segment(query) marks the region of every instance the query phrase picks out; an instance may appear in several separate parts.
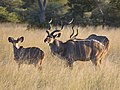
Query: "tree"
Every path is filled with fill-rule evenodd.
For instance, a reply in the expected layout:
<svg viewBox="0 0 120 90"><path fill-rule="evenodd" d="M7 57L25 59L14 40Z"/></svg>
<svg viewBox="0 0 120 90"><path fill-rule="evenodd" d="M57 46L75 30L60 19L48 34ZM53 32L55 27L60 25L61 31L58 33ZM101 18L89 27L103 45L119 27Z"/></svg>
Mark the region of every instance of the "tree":
<svg viewBox="0 0 120 90"><path fill-rule="evenodd" d="M68 0L68 6L70 7L69 12L70 12L74 15L73 16L79 15L78 14L82 17L84 16L84 12L86 12L90 11L94 8L96 3L95 2L94 0Z"/></svg>
<svg viewBox="0 0 120 90"><path fill-rule="evenodd" d="M114 27L119 27L120 25L120 8L119 10L120 5L118 6L116 6L120 3L116 0L111 0L111 2L107 3L101 3L100 8L101 8L103 12L103 16L99 11L99 8L95 8L92 12L92 18L91 16L92 20L96 21L94 23L94 24L101 25L101 24L104 25L102 24ZM104 17L104 21L103 19Z"/></svg>
<svg viewBox="0 0 120 90"><path fill-rule="evenodd" d="M35 0L22 0L24 3L25 4L21 6L25 9L29 8L33 5L35 5L33 4L37 1Z"/></svg>
<svg viewBox="0 0 120 90"><path fill-rule="evenodd" d="M120 0L111 0L110 3L115 4L118 10L119 9L120 11Z"/></svg>
<svg viewBox="0 0 120 90"><path fill-rule="evenodd" d="M44 0L42 3L42 0L38 0L38 4L40 9L40 13L39 17L40 23L45 22L45 12L46 4L46 0Z"/></svg>
<svg viewBox="0 0 120 90"><path fill-rule="evenodd" d="M54 2L49 2L47 5L45 12L46 18L48 20L50 20L52 17L53 23L56 21L60 21L62 17L65 13L64 9L62 7L64 6L60 3Z"/></svg>
<svg viewBox="0 0 120 90"><path fill-rule="evenodd" d="M89 24L90 21L89 21L90 14L91 16L91 11L96 7L96 3L95 0L68 0L68 4L69 8L67 14L66 12L67 17L74 18L74 22L73 23L78 25L85 26L88 24ZM86 15L87 12L87 16ZM89 17L87 17L88 15Z"/></svg>

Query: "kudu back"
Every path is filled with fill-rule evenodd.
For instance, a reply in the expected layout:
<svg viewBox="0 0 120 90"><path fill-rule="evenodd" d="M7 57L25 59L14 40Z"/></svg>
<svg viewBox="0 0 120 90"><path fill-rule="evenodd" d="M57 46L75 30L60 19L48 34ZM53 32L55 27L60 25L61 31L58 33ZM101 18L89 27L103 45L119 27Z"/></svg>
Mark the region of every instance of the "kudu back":
<svg viewBox="0 0 120 90"><path fill-rule="evenodd" d="M70 40L72 39L65 41L67 42L63 42L55 38L59 37L57 38L59 38L61 34L61 30L55 30L51 33L50 34L48 30L45 32L48 34L44 41L46 43L48 43L52 53L55 55L59 56L67 61L68 65L71 67L73 66L73 62L76 61L87 61L91 60L94 65L99 66L101 63L102 58L105 48L103 44L95 40ZM56 33L58 34L55 34Z"/></svg>
<svg viewBox="0 0 120 90"><path fill-rule="evenodd" d="M25 37L22 37L15 39L13 37L9 37L8 40L9 42L13 44L14 58L14 59L16 62L17 64L18 62L18 68L20 68L20 65L24 63L27 64L34 64L35 68L36 66L37 65L39 69L41 69L41 65L44 57L44 53L40 48L36 47L30 47L24 48L23 46L19 46L18 44L19 42L23 42L24 38Z"/></svg>
<svg viewBox="0 0 120 90"><path fill-rule="evenodd" d="M105 46L105 50L104 54L107 54L109 47L109 39L105 36L94 34L89 35L87 38L83 39L77 38L76 38L78 35L78 30L77 28L77 32L74 36L74 27L72 27L73 32L72 33L70 36L70 39L75 40L86 40L84 39L88 40L96 40L101 43Z"/></svg>
<svg viewBox="0 0 120 90"><path fill-rule="evenodd" d="M92 39L96 40L100 42L104 45L106 50L110 49L109 48L109 39L105 36L103 36L99 35L101 36L94 34L90 34L92 35L88 36L88 38L85 38L91 40Z"/></svg>

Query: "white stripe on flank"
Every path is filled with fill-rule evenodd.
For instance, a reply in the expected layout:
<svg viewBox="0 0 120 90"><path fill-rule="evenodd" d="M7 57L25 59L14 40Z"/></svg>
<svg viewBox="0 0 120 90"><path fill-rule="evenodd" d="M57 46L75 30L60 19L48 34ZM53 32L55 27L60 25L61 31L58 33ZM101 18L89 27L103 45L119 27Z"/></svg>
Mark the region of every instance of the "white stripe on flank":
<svg viewBox="0 0 120 90"><path fill-rule="evenodd" d="M92 41L92 40L98 43L103 46L104 46L104 44L97 40L93 39L85 39L81 40L77 39L72 39L75 41Z"/></svg>
<svg viewBox="0 0 120 90"><path fill-rule="evenodd" d="M100 45L104 46L102 43L97 40L93 39L92 40L99 43L100 43Z"/></svg>

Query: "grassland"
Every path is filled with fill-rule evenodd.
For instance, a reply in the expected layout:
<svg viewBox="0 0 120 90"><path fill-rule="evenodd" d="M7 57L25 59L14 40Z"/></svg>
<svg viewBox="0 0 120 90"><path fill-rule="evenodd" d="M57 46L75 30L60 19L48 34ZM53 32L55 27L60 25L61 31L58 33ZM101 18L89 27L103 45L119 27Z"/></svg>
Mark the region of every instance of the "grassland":
<svg viewBox="0 0 120 90"><path fill-rule="evenodd" d="M91 62L75 62L74 65L73 70L68 69L70 68L65 67L65 63L64 60L62 60L56 57L51 55L48 45L43 42L44 39L46 35L45 30L25 31L26 27L25 25L9 24L0 24L0 90L120 90L120 34L120 29L115 29L113 28L109 30L107 28L103 29L101 27L97 27L96 29L91 27L83 28L79 28L79 38L84 38L93 33L95 33L101 35L105 35L109 38L110 42L110 48L107 55L103 60L101 67L101 70L96 70ZM32 65L22 65L19 71L18 72L17 65L13 58L13 49L11 44L7 40L9 36L15 37L16 38L21 36L25 36L25 41L20 44L26 47L32 46L39 47L45 52L45 57L42 66L43 67L41 71L39 71ZM68 39L71 32L72 31L70 27L65 27L65 28L61 37L60 40L66 41Z"/></svg>

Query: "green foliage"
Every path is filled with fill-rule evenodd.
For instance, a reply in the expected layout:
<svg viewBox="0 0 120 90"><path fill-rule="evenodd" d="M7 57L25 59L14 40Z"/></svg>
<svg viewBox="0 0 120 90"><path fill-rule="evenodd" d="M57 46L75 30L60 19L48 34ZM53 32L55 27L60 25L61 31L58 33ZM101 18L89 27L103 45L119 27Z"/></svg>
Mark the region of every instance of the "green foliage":
<svg viewBox="0 0 120 90"><path fill-rule="evenodd" d="M86 11L87 12L91 12L96 6L96 4L95 0L68 0L68 4L69 8L67 13L66 16L67 17L76 19L74 20L74 24L77 24L83 26L85 26L90 23L88 22L89 20L89 18L85 16Z"/></svg>
<svg viewBox="0 0 120 90"><path fill-rule="evenodd" d="M53 2L49 3L48 4L45 11L47 21L48 20L52 18L54 22L55 18L57 20L61 20L59 19L63 16L64 12L63 8L59 8L63 5L61 3Z"/></svg>
<svg viewBox="0 0 120 90"><path fill-rule="evenodd" d="M7 18L9 22L15 22L13 23L19 22L20 22L20 21L16 13L15 12L11 12L10 14L9 12L8 18Z"/></svg>
<svg viewBox="0 0 120 90"><path fill-rule="evenodd" d="M114 4L109 4L107 9L107 7L106 6L105 15L106 23L109 24L111 25L109 26L120 26L120 9Z"/></svg>
<svg viewBox="0 0 120 90"><path fill-rule="evenodd" d="M60 2L58 3L64 2L64 3L68 0L48 0L48 2Z"/></svg>
<svg viewBox="0 0 120 90"><path fill-rule="evenodd" d="M59 22L62 20L60 19L68 21L72 18L74 18L74 23L76 24L85 25L89 24L94 25L99 25L103 23L103 16L100 11L97 5L96 1L99 1L97 0L47 0L47 5L45 8L45 17L46 21L42 23L40 23L40 12L41 14L38 4L38 0L0 0L0 22L11 22L18 23L16 22L24 23L28 23L29 27L48 27L48 22L51 18L53 19L53 23L55 23L55 21ZM100 7L103 11L104 14L105 24L115 26L120 26L120 0L99 0ZM92 17L91 14L90 14L86 16L86 13L91 13L92 11ZM63 7L64 4L68 5L68 7ZM91 15L91 19L90 17Z"/></svg>
<svg viewBox="0 0 120 90"><path fill-rule="evenodd" d="M40 23L39 16L39 8L34 9L36 8L32 9L31 7L27 12L26 17L26 19L25 17L27 24L28 22L28 29L31 28L42 28L47 27L48 24L46 22Z"/></svg>
<svg viewBox="0 0 120 90"><path fill-rule="evenodd" d="M15 9L21 8L21 6L25 3L21 0L1 0L0 2L0 6L5 7L6 7L7 11L11 12L15 12L17 10Z"/></svg>
<svg viewBox="0 0 120 90"><path fill-rule="evenodd" d="M86 12L90 11L95 7L95 3L96 4L94 0L68 0L68 6L70 7L69 12L72 12L74 17L77 15L81 15L79 16L83 17L85 11Z"/></svg>
<svg viewBox="0 0 120 90"><path fill-rule="evenodd" d="M116 5L117 9L119 9L120 11L120 0L112 0L109 2L115 5Z"/></svg>
<svg viewBox="0 0 120 90"><path fill-rule="evenodd" d="M112 3L106 5L102 5L101 7L102 11L103 11L104 15L101 14L98 8L97 7L94 11L93 9L92 18L95 22L93 23L96 24L94 23L100 24L105 23L106 25L113 26L118 26L116 27L120 26L120 11L117 7L116 4L110 4ZM103 22L103 17L105 20L105 22Z"/></svg>
<svg viewBox="0 0 120 90"><path fill-rule="evenodd" d="M18 15L17 17L16 13L12 12L10 13L5 9L7 8L1 7L0 8L0 22L19 22Z"/></svg>
<svg viewBox="0 0 120 90"><path fill-rule="evenodd" d="M4 22L7 21L8 12L7 12L6 8L2 7L0 7L0 22Z"/></svg>
<svg viewBox="0 0 120 90"><path fill-rule="evenodd" d="M34 6L35 1L38 1L36 0L21 0L25 3L21 6L24 8L28 8L32 6L33 4Z"/></svg>
<svg viewBox="0 0 120 90"><path fill-rule="evenodd" d="M21 0L1 0L0 3L0 7L1 5L0 10L0 15L1 19L0 17L0 22L16 22L14 23L18 22L22 22L20 21L21 19L21 15L19 15L19 11L20 13L22 8L20 7L25 3Z"/></svg>
<svg viewBox="0 0 120 90"><path fill-rule="evenodd" d="M33 8L29 8L27 11L25 21L26 19L27 23L31 26L35 26L34 25L38 26L40 22L39 21L39 9L38 8L34 8L33 10Z"/></svg>
<svg viewBox="0 0 120 90"><path fill-rule="evenodd" d="M26 20L29 25L29 27L37 27L35 26L43 28L44 27L49 27L48 23L51 18L52 18L54 22L56 20L60 20L60 19L62 16L64 12L62 11L64 10L58 7L61 7L62 4L54 2L51 2L47 4L45 11L46 21L42 23L40 23L39 14L39 9L36 3L36 6L32 7L27 10Z"/></svg>

